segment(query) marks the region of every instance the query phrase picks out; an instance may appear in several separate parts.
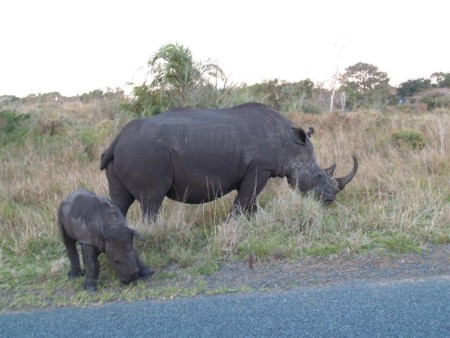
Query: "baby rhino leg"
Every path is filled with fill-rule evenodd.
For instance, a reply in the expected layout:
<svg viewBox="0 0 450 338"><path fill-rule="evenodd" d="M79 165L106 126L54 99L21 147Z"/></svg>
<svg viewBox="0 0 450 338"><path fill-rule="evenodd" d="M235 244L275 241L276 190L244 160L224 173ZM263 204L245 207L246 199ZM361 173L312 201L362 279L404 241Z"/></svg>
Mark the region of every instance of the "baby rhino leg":
<svg viewBox="0 0 450 338"><path fill-rule="evenodd" d="M83 260L85 264L86 270L86 278L84 288L90 291L97 291L97 286L96 286L100 270L98 258L100 251L95 247L91 245L81 245Z"/></svg>

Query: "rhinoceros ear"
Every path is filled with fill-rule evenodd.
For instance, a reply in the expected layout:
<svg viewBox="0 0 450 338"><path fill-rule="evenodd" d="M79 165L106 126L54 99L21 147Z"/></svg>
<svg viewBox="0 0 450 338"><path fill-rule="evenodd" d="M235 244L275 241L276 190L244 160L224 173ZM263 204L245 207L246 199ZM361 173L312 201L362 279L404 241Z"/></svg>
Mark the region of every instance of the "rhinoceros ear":
<svg viewBox="0 0 450 338"><path fill-rule="evenodd" d="M296 142L302 145L306 144L307 140L307 135L303 129L301 128L297 128L293 127L294 137Z"/></svg>
<svg viewBox="0 0 450 338"><path fill-rule="evenodd" d="M136 229L130 228L129 228L133 234L136 239L140 241L143 241L144 239L144 238Z"/></svg>

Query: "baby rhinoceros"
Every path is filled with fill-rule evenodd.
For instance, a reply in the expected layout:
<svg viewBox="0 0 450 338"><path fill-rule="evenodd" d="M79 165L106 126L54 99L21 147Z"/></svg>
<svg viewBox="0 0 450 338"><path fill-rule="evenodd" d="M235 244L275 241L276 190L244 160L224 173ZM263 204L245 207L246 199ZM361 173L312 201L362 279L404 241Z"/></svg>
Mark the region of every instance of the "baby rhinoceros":
<svg viewBox="0 0 450 338"><path fill-rule="evenodd" d="M78 189L67 196L59 206L58 215L58 223L70 262L71 267L68 274L69 278L74 278L82 275L79 256L76 245L78 241L81 246L82 256L86 271L85 289L95 292L100 269L98 259L99 253L105 253L110 265L117 273L122 283L127 284L136 279L150 276L154 272L142 263L136 250L133 246L133 238L143 239L141 235L135 230L128 227L125 218L117 207L107 198L83 189Z"/></svg>

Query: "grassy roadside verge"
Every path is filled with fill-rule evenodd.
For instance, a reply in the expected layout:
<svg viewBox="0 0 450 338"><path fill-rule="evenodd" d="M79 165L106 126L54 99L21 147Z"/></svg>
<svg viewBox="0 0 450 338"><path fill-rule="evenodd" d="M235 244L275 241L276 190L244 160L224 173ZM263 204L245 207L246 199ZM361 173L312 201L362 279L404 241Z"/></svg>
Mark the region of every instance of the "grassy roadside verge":
<svg viewBox="0 0 450 338"><path fill-rule="evenodd" d="M328 208L288 188L284 179L272 180L259 198L260 212L251 219L244 218L227 221L232 195L203 206L189 206L165 200L162 216L155 225L141 224L138 205L133 206L129 218L130 225L144 233L145 240L136 244L144 260L161 273L149 281L126 286L121 286L103 259L99 293L93 294L81 290L83 280L68 281L67 277L68 263L56 224L56 210L63 196L80 186L107 195L106 177L98 169L98 159L101 152L124 123L132 117L109 105L105 111L98 103L82 106L33 107L26 111L30 118L11 118L12 128L2 130L0 161L0 311L53 306L82 306L117 300L131 300L149 298L166 298L218 292L231 292L236 290L227 288L207 289L203 277L215 273L223 262L246 262L251 254L259 263L280 260L294 261L308 257L328 257L333 255L381 252L396 254L418 252L429 243L440 244L450 243L450 137L450 113L446 111L416 115L363 112L351 113L344 116L290 113L289 117L297 125L315 127L314 143L318 160L325 167L337 161L339 175L345 174L351 167L351 154L356 153L360 162L360 169L353 182L339 195L336 203ZM192 282L188 286L178 285L170 266L177 266Z"/></svg>

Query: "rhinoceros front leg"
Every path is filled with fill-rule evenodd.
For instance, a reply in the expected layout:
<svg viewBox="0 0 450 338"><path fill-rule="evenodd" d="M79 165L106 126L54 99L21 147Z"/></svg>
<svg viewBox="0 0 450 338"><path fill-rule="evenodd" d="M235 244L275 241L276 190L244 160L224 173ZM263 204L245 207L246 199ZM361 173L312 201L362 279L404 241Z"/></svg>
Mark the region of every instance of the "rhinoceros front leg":
<svg viewBox="0 0 450 338"><path fill-rule="evenodd" d="M256 171L255 171L246 176L241 183L238 190L238 194L235 199L233 205L232 214L235 215L239 214L243 212L252 214L257 211L257 197L267 183L270 176L270 172L262 171Z"/></svg>
<svg viewBox="0 0 450 338"><path fill-rule="evenodd" d="M85 245L81 245L83 260L85 262L86 272L86 278L84 286L85 289L91 291L96 291L97 287L96 286L100 270L100 267L98 259L100 252L97 248L91 245Z"/></svg>

